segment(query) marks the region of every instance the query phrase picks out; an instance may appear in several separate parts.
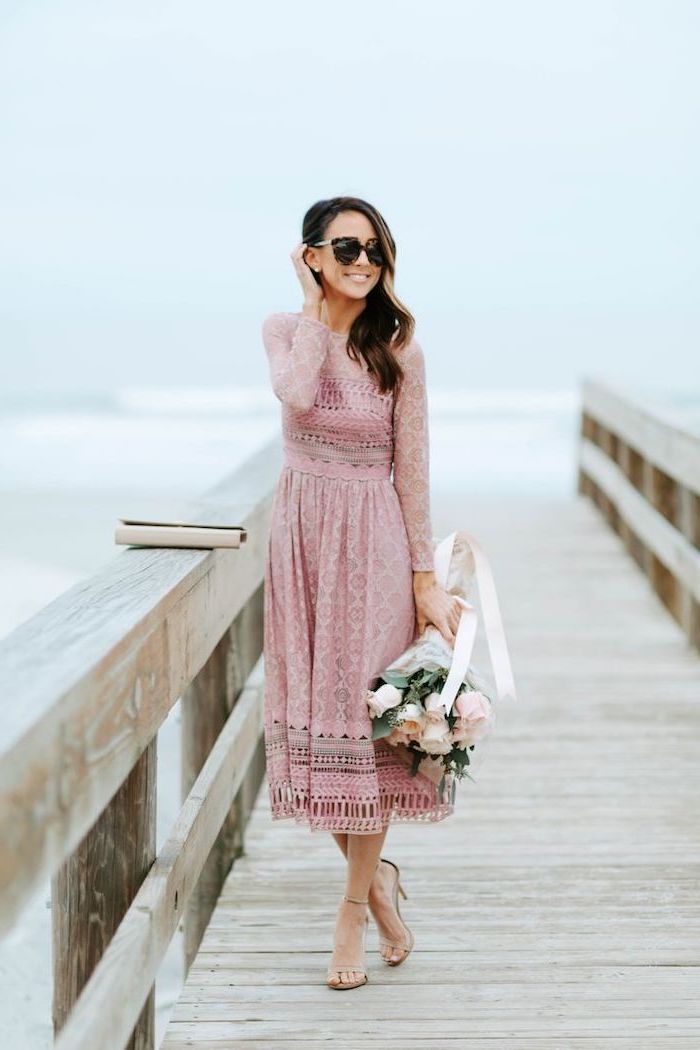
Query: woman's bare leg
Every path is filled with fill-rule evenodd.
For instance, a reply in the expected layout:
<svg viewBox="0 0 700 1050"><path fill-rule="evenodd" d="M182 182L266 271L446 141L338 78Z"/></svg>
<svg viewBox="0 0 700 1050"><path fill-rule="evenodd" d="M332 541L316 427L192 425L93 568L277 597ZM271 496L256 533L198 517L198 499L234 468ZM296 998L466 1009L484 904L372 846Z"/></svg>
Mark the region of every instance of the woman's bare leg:
<svg viewBox="0 0 700 1050"><path fill-rule="evenodd" d="M368 834L356 835L348 832L347 855L347 867L346 894L366 900L378 864L383 844L387 835L388 825L375 834Z"/></svg>
<svg viewBox="0 0 700 1050"><path fill-rule="evenodd" d="M406 942L406 932L394 906L393 891L395 872L391 865L379 863L379 856L368 894L369 908L381 935L392 944L400 944ZM399 961L407 953L402 949L383 946L380 951L384 958L393 962ZM331 832L343 855L347 858L348 844L348 832Z"/></svg>
<svg viewBox="0 0 700 1050"><path fill-rule="evenodd" d="M358 960L358 966L362 967L362 940L368 906L356 902L368 899L370 889L388 827L374 834L359 834L347 833L346 852L347 861L345 894L357 900L351 901L341 900L337 913L333 956L329 967L331 971L336 967L353 960ZM360 970L342 970L328 978L330 984L346 983L353 984L362 977Z"/></svg>
<svg viewBox="0 0 700 1050"><path fill-rule="evenodd" d="M341 851L347 858L347 840L348 832L330 832L341 850Z"/></svg>

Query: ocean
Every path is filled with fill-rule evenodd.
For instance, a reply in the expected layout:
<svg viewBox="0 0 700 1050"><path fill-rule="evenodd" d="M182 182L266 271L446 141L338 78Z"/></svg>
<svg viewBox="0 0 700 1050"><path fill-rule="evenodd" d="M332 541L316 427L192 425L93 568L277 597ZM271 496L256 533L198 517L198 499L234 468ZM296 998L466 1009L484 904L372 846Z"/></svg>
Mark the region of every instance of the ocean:
<svg viewBox="0 0 700 1050"><path fill-rule="evenodd" d="M0 395L0 492L143 488L196 494L214 483L279 431L279 402L268 388L125 388L92 392L5 392ZM431 482L437 489L475 492L519 492L566 493L572 484L578 419L578 396L575 390L437 390L430 390Z"/></svg>

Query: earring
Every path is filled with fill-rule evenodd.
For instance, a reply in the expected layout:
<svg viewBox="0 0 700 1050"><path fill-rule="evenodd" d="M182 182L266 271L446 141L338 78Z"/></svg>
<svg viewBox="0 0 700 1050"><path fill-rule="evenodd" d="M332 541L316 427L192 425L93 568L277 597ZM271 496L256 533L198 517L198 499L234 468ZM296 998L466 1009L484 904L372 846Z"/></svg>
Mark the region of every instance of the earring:
<svg viewBox="0 0 700 1050"><path fill-rule="evenodd" d="M320 273L320 268L314 268L314 272L318 273L319 271Z"/></svg>

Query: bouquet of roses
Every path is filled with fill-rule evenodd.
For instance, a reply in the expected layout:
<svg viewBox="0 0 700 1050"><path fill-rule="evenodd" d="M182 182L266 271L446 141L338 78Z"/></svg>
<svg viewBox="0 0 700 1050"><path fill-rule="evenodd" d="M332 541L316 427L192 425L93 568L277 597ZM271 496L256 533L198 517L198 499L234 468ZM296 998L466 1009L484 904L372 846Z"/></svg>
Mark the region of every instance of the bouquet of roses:
<svg viewBox="0 0 700 1050"><path fill-rule="evenodd" d="M452 774L451 801L455 799L456 779L472 775L467 771L476 743L487 735L495 721L490 698L477 687L469 674L458 691L452 710L448 713L440 693L450 672L446 667L436 669L422 668L408 676L384 671L383 682L375 691L368 691L368 703L373 722L373 739L385 738L388 744L405 746L412 756L411 772L414 776L427 755L438 760L443 772L438 785L441 793L444 789L447 775Z"/></svg>
<svg viewBox="0 0 700 1050"><path fill-rule="evenodd" d="M467 768L474 765L475 747L481 754L484 739L489 735L495 723L495 709L490 695L485 690L485 680L470 663L480 612L494 676L495 692L499 699L515 698L515 689L493 579L487 558L474 537L464 532L452 532L435 549L435 578L447 590L458 598L463 609L452 650L436 626L429 624L421 636L379 675L379 687L367 690L367 703L373 723L372 739L385 739L410 766L413 777L419 770L439 785L440 794L444 799L447 785L453 803L457 780L465 776L474 781Z"/></svg>

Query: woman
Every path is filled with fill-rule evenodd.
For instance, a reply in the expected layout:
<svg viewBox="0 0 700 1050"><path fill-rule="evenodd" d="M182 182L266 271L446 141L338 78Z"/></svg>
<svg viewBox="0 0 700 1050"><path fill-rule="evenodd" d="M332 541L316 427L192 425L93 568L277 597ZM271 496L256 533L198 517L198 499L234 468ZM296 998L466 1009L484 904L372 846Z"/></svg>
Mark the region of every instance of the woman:
<svg viewBox="0 0 700 1050"><path fill-rule="evenodd" d="M364 952L369 907L378 926L382 958L391 966L403 962L413 946L413 936L401 919L398 906L399 868L379 856L390 821L441 821L454 807L440 800L436 785L421 773L413 777L392 745L374 740L366 695L381 672L432 622L452 645L460 616L459 602L435 581L429 500L429 439L423 351L413 336L414 318L394 294L395 242L381 214L361 198L340 197L315 203L304 216L302 240L291 255L304 295L300 313L275 313L264 319L263 336L274 392L282 404L284 463L274 495L264 587L265 743L272 819L293 818L315 830L330 831L347 860L346 890L337 912L333 958L325 979L330 987L344 990L367 983Z"/></svg>

